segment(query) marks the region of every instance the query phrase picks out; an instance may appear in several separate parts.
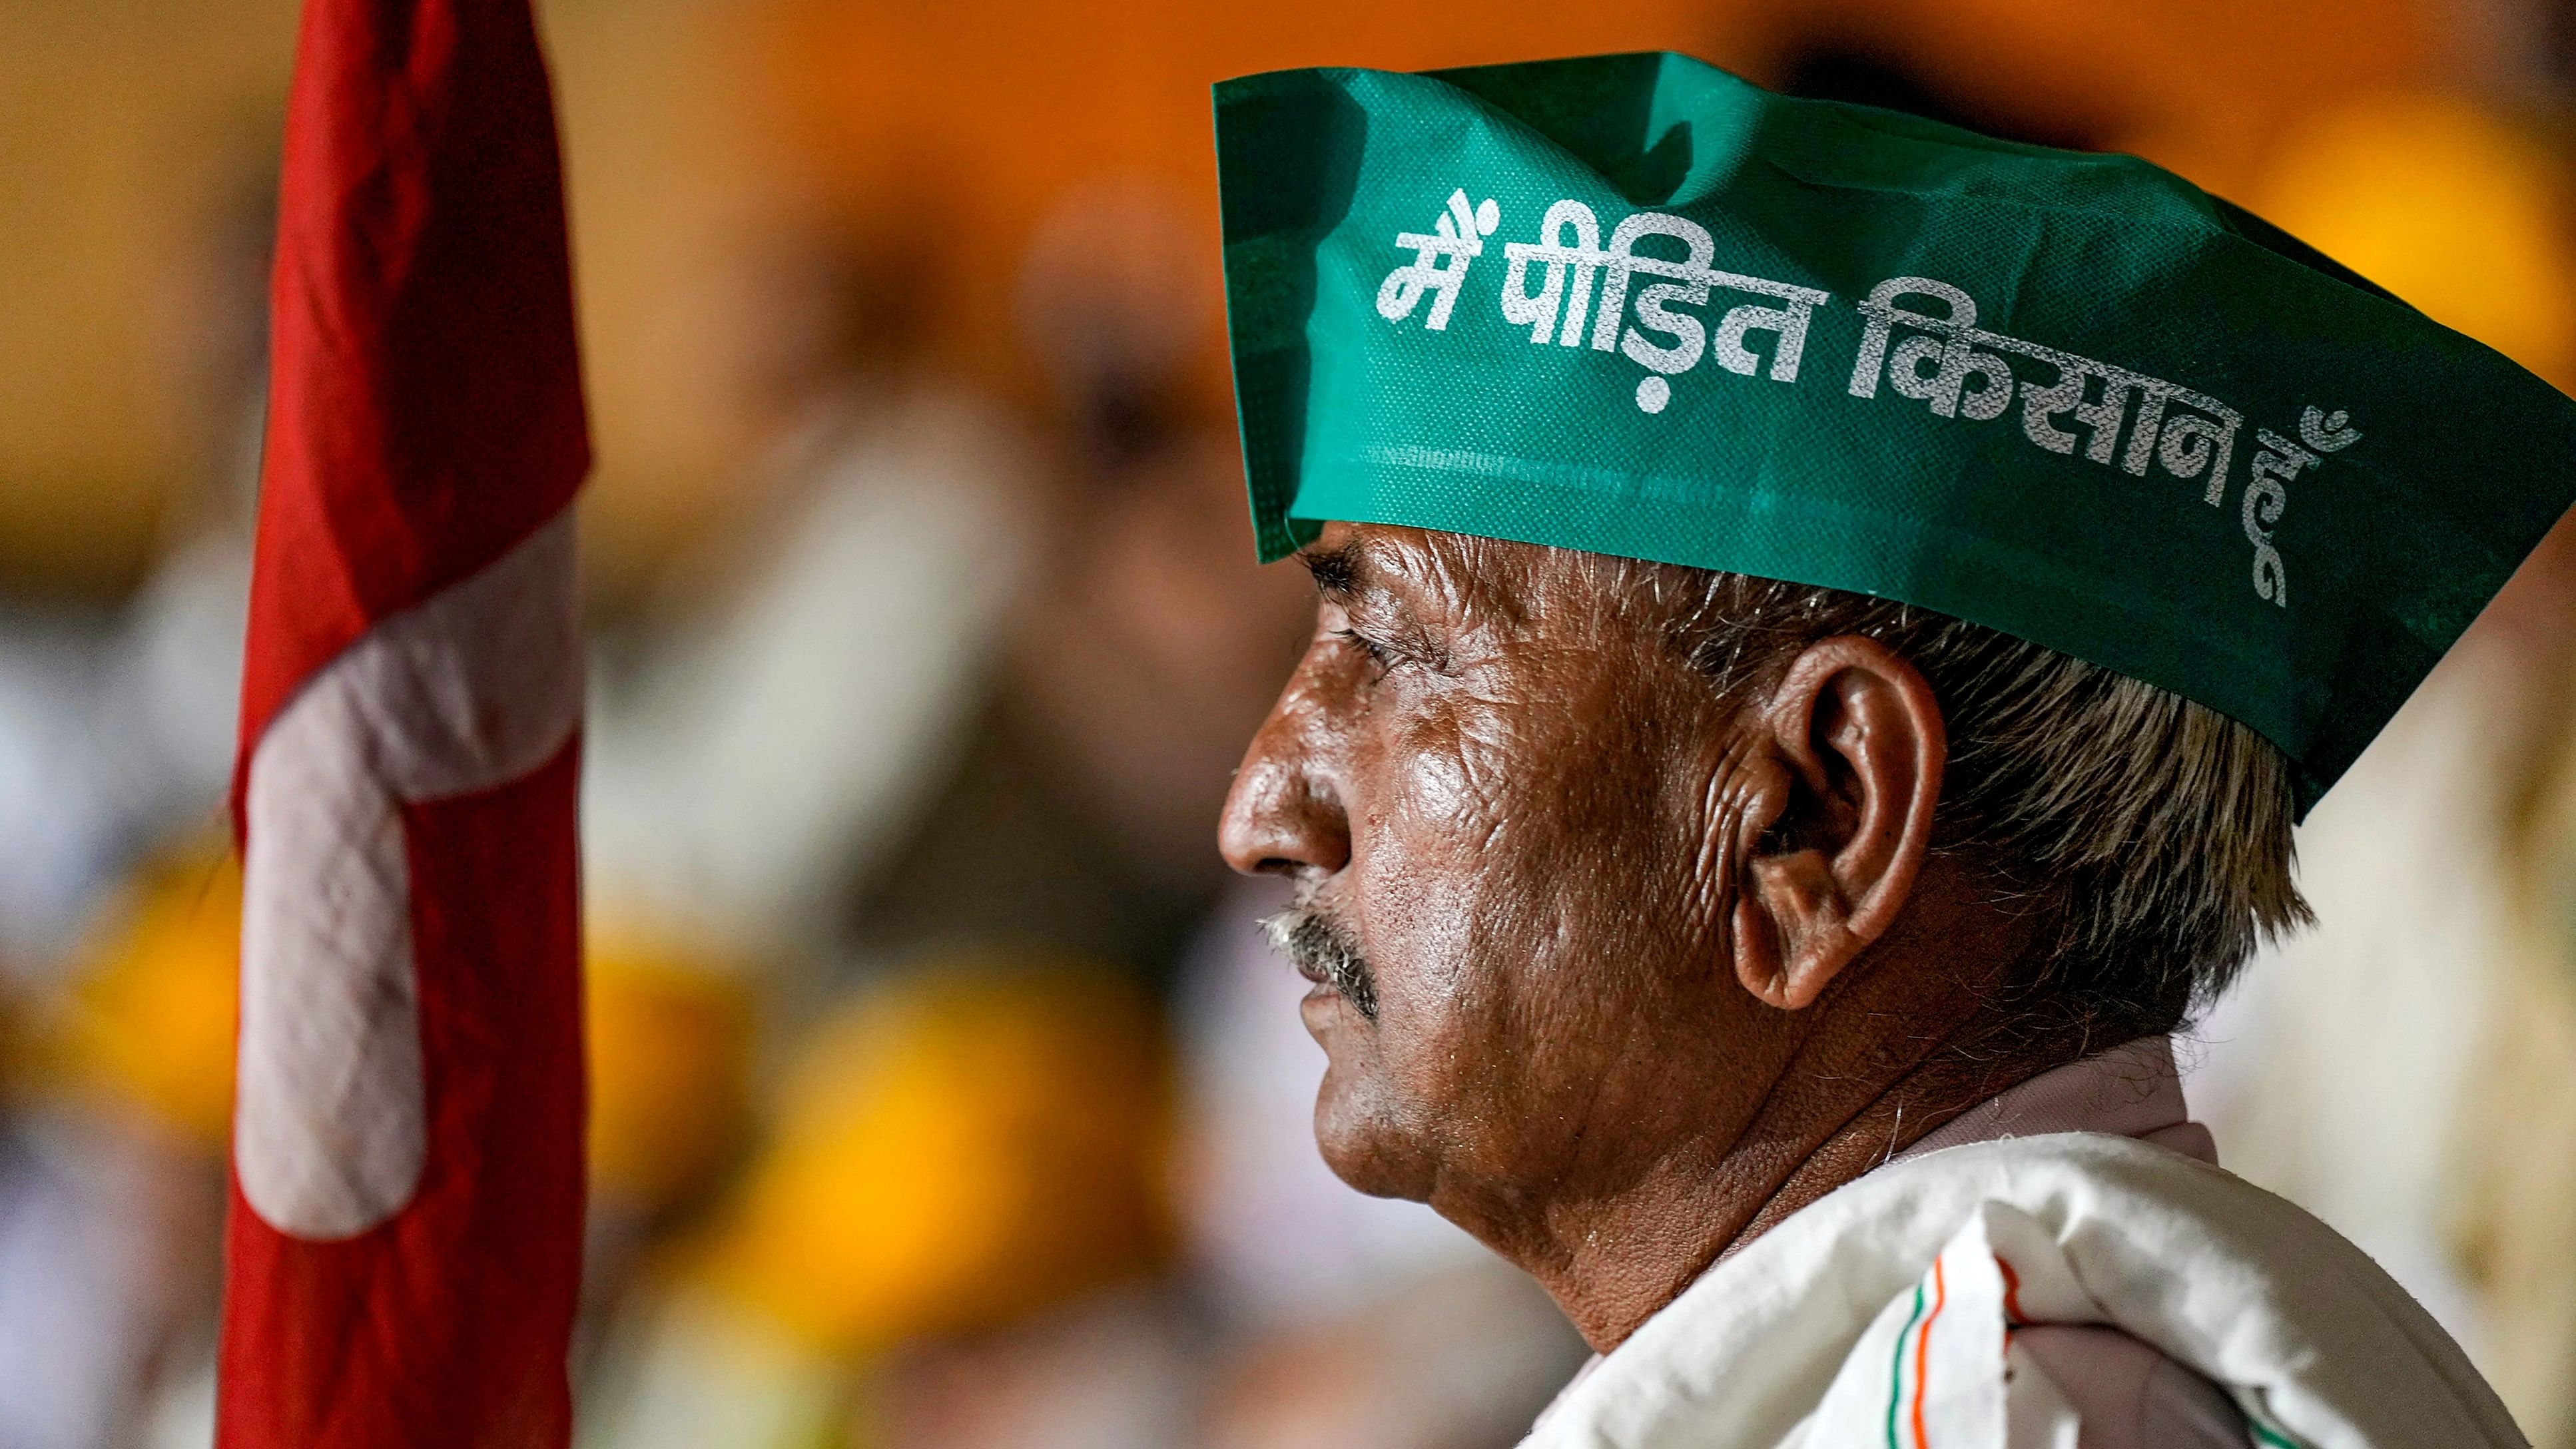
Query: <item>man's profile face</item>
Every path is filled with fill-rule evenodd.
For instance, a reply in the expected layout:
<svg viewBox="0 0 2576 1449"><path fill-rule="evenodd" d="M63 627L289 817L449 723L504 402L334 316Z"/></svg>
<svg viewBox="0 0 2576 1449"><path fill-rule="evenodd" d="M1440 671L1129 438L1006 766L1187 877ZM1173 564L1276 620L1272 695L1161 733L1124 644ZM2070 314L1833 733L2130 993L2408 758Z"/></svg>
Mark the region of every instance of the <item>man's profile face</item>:
<svg viewBox="0 0 2576 1449"><path fill-rule="evenodd" d="M1727 984L1714 927L1724 919L1723 881L1701 845L1731 728L1714 690L1665 639L1665 620L1651 601L1625 595L1601 561L1577 553L1392 527L1334 524L1303 554L1320 587L1316 627L1301 663L1248 752L1222 821L1222 845L1236 868L1276 870L1299 882L1299 907L1273 929L1317 986L1302 1003L1305 1022L1331 1058L1317 1108L1318 1139L1335 1171L1364 1191L1432 1200L1455 1217L1487 1217L1478 1202L1583 1172L1617 1147L1601 1135L1682 1109L1721 1130L1730 1104L1708 1099L1708 1069L1728 1057L1743 998Z"/></svg>

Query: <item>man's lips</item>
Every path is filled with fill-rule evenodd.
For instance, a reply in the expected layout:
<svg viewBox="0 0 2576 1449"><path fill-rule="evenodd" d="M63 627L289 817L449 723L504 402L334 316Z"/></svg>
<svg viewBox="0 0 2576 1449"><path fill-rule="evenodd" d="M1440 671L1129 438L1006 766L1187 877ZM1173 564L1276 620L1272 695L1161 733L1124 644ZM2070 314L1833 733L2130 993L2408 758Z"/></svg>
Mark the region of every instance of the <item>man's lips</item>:
<svg viewBox="0 0 2576 1449"><path fill-rule="evenodd" d="M1357 1011L1346 991L1319 967L1301 963L1295 966L1297 974L1310 985L1301 1000L1301 1013L1311 1021L1316 1010L1331 1012L1337 1008L1356 1015Z"/></svg>
<svg viewBox="0 0 2576 1449"><path fill-rule="evenodd" d="M1317 984L1306 991L1299 999L1297 1009L1299 1018L1311 1038L1331 1052L1335 1043L1350 1033L1367 1030L1368 1020L1344 992L1329 984Z"/></svg>

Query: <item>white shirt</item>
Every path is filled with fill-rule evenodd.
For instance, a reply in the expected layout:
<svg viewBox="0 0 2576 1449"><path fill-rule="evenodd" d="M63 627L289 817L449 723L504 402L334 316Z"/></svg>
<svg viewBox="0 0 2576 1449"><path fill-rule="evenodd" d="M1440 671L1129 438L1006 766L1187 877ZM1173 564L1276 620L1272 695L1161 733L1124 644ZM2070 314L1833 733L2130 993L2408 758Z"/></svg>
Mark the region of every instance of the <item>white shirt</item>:
<svg viewBox="0 0 2576 1449"><path fill-rule="evenodd" d="M1846 1183L1719 1261L1571 1387L1526 1441L1531 1449L1823 1449L1886 1443L1893 1449L2064 1449L2125 1432L2132 1442L2226 1443L2205 1420L2157 1418L2157 1382L2186 1391L2195 1377L2222 1388L2250 1440L2320 1449L2530 1449L2505 1408L2443 1329L2362 1251L2295 1206L2189 1155L2129 1135L2079 1130L1962 1143L1908 1157ZM2110 1106L2156 1096L2152 1055L2089 1073ZM2038 1326L2093 1330L2061 1338L2071 1389L2029 1344ZM2121 1400L2103 1349L2146 1369ZM2003 1109L1985 1125L2006 1132L2019 1116Z"/></svg>
<svg viewBox="0 0 2576 1449"><path fill-rule="evenodd" d="M2033 1324L2014 1330L2020 1347L2044 1370L2082 1421L2075 1449L2244 1449L2251 1441L2244 1417L2218 1386L2128 1333L2107 1326ZM2142 1140L2209 1164L2218 1161L2213 1137L2203 1125L2190 1119L2168 1037L2147 1037L2042 1074L1987 1100L1920 1139L1883 1166L1970 1143L2065 1132L2098 1132ZM1596 1356L1558 1398L1558 1405L1603 1361ZM1538 1421L1544 1427L1556 1405Z"/></svg>
<svg viewBox="0 0 2576 1449"><path fill-rule="evenodd" d="M2250 1442L2244 1418L2218 1386L2124 1331L2104 1326L2035 1324L2014 1330L2022 1348L2042 1367L2081 1418L2077 1449L2241 1449ZM1998 1095L1923 1137L1891 1161L1903 1161L1948 1147L2013 1137L2084 1131L2132 1137L2216 1166L2215 1142L2205 1125L2190 1120L2169 1037L2147 1037L2042 1074Z"/></svg>

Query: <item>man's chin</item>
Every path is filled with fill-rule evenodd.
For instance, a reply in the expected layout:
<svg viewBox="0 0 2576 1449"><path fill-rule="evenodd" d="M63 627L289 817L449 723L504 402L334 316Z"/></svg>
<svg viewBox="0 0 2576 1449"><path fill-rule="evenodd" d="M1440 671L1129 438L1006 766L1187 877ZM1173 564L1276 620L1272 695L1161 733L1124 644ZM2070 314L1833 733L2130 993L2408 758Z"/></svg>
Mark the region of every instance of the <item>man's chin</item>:
<svg viewBox="0 0 2576 1449"><path fill-rule="evenodd" d="M1427 1200L1434 1176L1423 1161L1419 1143L1401 1128L1407 1114L1395 1110L1383 1087L1369 1067L1335 1050L1335 1043L1327 1039L1328 1066L1318 1093L1314 1122L1318 1149L1326 1164L1347 1185L1370 1196ZM1362 1018L1346 1002L1341 1008L1356 1022Z"/></svg>

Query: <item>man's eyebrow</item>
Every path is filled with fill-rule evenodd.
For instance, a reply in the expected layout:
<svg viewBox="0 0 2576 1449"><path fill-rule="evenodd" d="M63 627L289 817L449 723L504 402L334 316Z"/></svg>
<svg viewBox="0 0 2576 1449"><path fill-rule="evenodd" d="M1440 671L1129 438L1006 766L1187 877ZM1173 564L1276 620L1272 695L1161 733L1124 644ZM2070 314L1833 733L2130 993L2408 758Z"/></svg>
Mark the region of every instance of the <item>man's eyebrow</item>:
<svg viewBox="0 0 2576 1449"><path fill-rule="evenodd" d="M1356 541L1346 541L1336 548L1301 550L1296 557L1310 572L1320 593L1332 599L1346 599L1356 593L1363 570L1363 557Z"/></svg>

